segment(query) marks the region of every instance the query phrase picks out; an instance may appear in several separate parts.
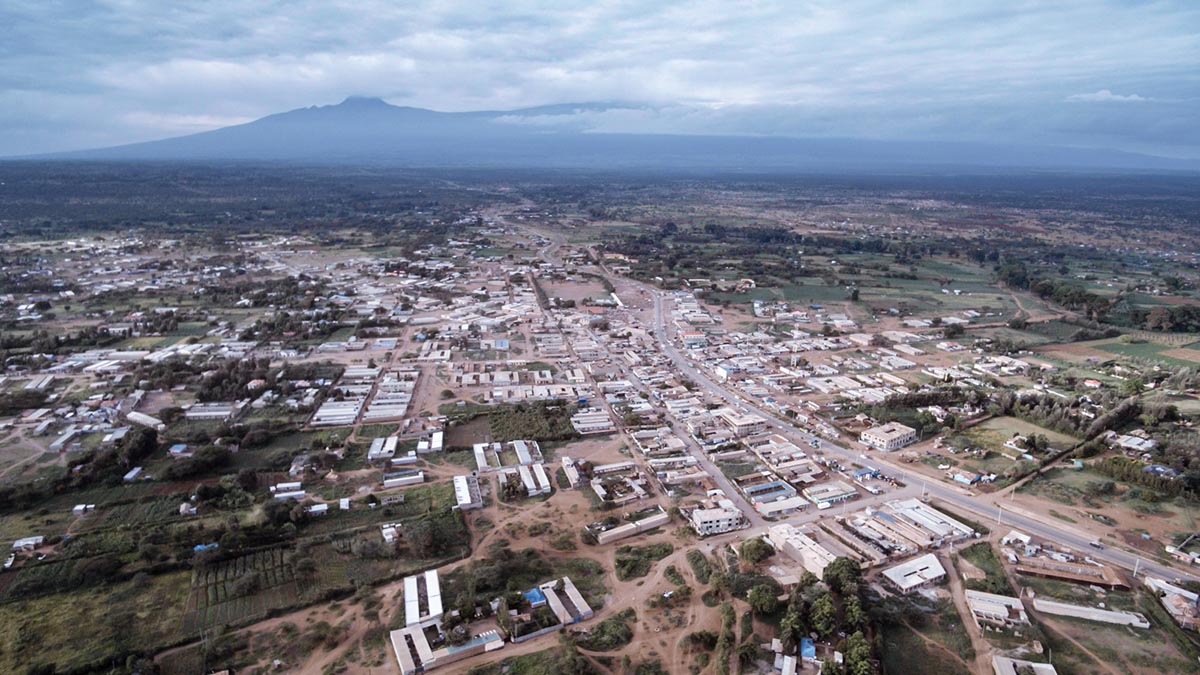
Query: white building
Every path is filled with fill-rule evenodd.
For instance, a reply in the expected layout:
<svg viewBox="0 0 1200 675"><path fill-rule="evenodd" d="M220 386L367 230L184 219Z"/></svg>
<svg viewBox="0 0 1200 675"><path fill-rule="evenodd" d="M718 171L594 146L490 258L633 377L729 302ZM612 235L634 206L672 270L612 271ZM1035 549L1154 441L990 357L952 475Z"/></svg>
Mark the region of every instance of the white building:
<svg viewBox="0 0 1200 675"><path fill-rule="evenodd" d="M443 607L437 570L428 570L422 575L409 576L404 579L405 625L410 626L419 625L423 627L440 622L443 614Z"/></svg>
<svg viewBox="0 0 1200 675"><path fill-rule="evenodd" d="M884 577L901 591L907 593L919 588L937 583L945 578L946 571L934 554L927 554L888 569L883 572Z"/></svg>
<svg viewBox="0 0 1200 675"><path fill-rule="evenodd" d="M465 475L460 475L453 478L456 502L456 508L463 510L468 510L482 508L483 504L480 488L478 480L475 476Z"/></svg>
<svg viewBox="0 0 1200 675"><path fill-rule="evenodd" d="M1020 599L1013 597L966 589L966 598L968 605L977 624L986 623L1002 626L1026 625L1030 623L1028 616Z"/></svg>
<svg viewBox="0 0 1200 675"><path fill-rule="evenodd" d="M745 526L746 520L742 512L729 500L722 500L716 508L696 508L687 514L688 521L697 534L703 537L734 531Z"/></svg>
<svg viewBox="0 0 1200 675"><path fill-rule="evenodd" d="M861 432L859 440L864 444L882 451L889 452L897 450L915 442L916 438L916 430L900 423L893 422Z"/></svg>
<svg viewBox="0 0 1200 675"><path fill-rule="evenodd" d="M808 571L820 578L823 574L824 569L837 558L836 554L814 539L807 533L792 525L785 523L770 526L768 536L774 548L779 552L787 555L800 564Z"/></svg>

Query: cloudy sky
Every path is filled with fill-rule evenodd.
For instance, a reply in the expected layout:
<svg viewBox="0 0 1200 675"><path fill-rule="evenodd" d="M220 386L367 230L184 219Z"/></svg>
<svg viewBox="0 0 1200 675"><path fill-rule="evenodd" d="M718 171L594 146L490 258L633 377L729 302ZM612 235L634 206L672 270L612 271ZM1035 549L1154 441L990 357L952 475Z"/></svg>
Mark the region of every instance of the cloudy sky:
<svg viewBox="0 0 1200 675"><path fill-rule="evenodd" d="M392 103L444 110L505 109L564 102L613 101L644 103L643 109L581 114L573 123L600 131L647 131L988 141L1112 148L1177 157L1200 158L1200 2L1185 0L1105 2L990 0L951 2L864 0L753 2L563 0L488 2L369 0L307 2L159 0L11 0L0 3L0 155L96 147L179 135L248 121L273 112L338 101L349 95L379 96Z"/></svg>

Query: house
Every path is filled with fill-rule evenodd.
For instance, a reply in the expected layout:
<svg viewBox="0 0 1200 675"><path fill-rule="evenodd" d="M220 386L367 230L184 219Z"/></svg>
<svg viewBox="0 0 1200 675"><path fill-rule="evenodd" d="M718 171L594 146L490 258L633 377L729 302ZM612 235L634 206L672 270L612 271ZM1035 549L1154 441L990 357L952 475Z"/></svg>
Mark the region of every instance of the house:
<svg viewBox="0 0 1200 675"><path fill-rule="evenodd" d="M1147 576L1144 584L1158 595L1160 602L1178 625L1186 629L1195 630L1200 629L1200 595L1169 583L1163 580Z"/></svg>
<svg viewBox="0 0 1200 675"><path fill-rule="evenodd" d="M43 545L45 538L41 535L36 535L15 540L12 546L12 550L17 551L32 551Z"/></svg>

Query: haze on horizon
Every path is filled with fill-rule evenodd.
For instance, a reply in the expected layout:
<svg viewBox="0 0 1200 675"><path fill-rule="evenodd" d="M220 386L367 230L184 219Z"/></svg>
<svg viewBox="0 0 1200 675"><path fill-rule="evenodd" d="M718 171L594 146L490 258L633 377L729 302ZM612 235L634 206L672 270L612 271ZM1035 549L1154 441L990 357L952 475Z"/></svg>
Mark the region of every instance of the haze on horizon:
<svg viewBox="0 0 1200 675"><path fill-rule="evenodd" d="M452 111L517 108L570 102L623 101L641 105L520 121L527 124L563 124L590 131L707 134L739 134L1036 144L1110 149L1189 159L1200 158L1200 7L1192 2L1010 2L762 2L738 6L715 2L580 2L483 4L443 2L425 8L378 1L244 4L221 0L190 6L134 0L8 4L0 7L0 22L10 27L0 51L0 156L76 150L176 136L250 121L268 114L360 95L380 97L393 104Z"/></svg>

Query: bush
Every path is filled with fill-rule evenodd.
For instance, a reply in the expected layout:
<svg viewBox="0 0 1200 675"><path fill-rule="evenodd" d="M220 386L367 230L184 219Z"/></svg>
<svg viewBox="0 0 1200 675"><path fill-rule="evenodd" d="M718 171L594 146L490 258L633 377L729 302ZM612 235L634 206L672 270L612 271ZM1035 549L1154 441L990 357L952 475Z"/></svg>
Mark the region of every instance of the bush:
<svg viewBox="0 0 1200 675"><path fill-rule="evenodd" d="M653 561L661 560L670 554L674 549L673 545L669 543L660 543L640 547L628 546L619 547L616 552L615 565L615 571L618 579L623 581L644 576L649 573Z"/></svg>
<svg viewBox="0 0 1200 675"><path fill-rule="evenodd" d="M622 613L605 619L595 626L590 634L585 638L578 641L578 646L591 651L611 651L623 647L631 642L633 637L633 630L628 622L626 613Z"/></svg>
<svg viewBox="0 0 1200 675"><path fill-rule="evenodd" d="M712 571L710 563L703 553L696 549L687 552L686 558L694 573L698 581L703 584L708 584L711 577Z"/></svg>

